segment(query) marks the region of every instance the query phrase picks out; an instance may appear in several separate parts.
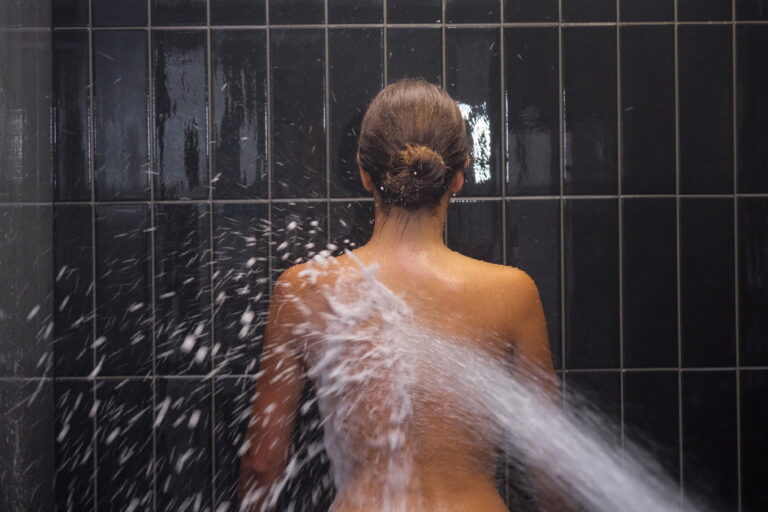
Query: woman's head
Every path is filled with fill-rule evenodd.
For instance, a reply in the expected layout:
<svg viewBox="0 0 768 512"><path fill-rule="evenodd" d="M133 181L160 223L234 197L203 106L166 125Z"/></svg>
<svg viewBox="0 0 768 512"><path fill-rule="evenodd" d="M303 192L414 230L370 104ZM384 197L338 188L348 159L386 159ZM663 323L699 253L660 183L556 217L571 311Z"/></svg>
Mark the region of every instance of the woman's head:
<svg viewBox="0 0 768 512"><path fill-rule="evenodd" d="M369 174L372 186L379 195L384 206L392 205L411 210L436 206L451 186L457 173L463 172L468 166L470 149L466 133L466 126L458 106L446 91L422 79L407 78L391 84L378 93L369 106L362 123L357 156L357 164Z"/></svg>

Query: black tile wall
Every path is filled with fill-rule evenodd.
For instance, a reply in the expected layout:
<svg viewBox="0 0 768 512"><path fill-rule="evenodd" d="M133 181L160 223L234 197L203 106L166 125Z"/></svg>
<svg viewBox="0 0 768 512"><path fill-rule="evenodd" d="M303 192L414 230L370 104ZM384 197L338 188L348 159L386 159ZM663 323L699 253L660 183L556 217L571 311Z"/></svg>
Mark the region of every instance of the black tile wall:
<svg viewBox="0 0 768 512"><path fill-rule="evenodd" d="M738 266L739 308L740 364L747 366L768 365L768 345L765 341L768 337L768 318L765 313L765 305L768 301L768 289L762 276L768 271L768 198L745 198L739 199L738 210Z"/></svg>
<svg viewBox="0 0 768 512"><path fill-rule="evenodd" d="M270 22L276 24L313 24L322 23L324 19L324 4L323 0L271 0L269 4L270 18Z"/></svg>
<svg viewBox="0 0 768 512"><path fill-rule="evenodd" d="M736 120L739 136L737 148L738 156L738 180L739 192L748 193L768 193L768 179L764 171L768 163L768 149L764 143L764 135L768 129L768 102L762 92L768 88L768 58L762 49L768 45L768 25L743 25L736 28L737 42L737 115ZM766 15L763 19L768 19L768 3L765 3Z"/></svg>
<svg viewBox="0 0 768 512"><path fill-rule="evenodd" d="M617 2L610 0L561 0L563 21L570 22L607 22L616 20L616 10Z"/></svg>
<svg viewBox="0 0 768 512"><path fill-rule="evenodd" d="M448 223L447 243L453 249L474 258L494 263L502 263L503 259L502 218L502 201L486 201L478 202L470 200L454 201L449 210L447 223Z"/></svg>
<svg viewBox="0 0 768 512"><path fill-rule="evenodd" d="M768 2L765 0L734 0L736 3L736 9L737 19L742 20L757 20L764 21L768 20Z"/></svg>
<svg viewBox="0 0 768 512"><path fill-rule="evenodd" d="M440 0L388 0L387 5L387 14L389 23L435 23L441 21L441 4Z"/></svg>
<svg viewBox="0 0 768 512"><path fill-rule="evenodd" d="M143 26L147 25L148 17L145 0L125 0L118 2L111 0L91 0L92 8L92 21L94 26ZM161 13L156 11L158 18L162 17Z"/></svg>
<svg viewBox="0 0 768 512"><path fill-rule="evenodd" d="M206 21L206 0L152 0L151 16L153 25L203 25Z"/></svg>
<svg viewBox="0 0 768 512"><path fill-rule="evenodd" d="M674 21L675 0L622 0L620 3L620 17L621 21L630 22L653 22Z"/></svg>
<svg viewBox="0 0 768 512"><path fill-rule="evenodd" d="M383 0L371 0L364 2L360 2L356 0L328 0L328 9L329 23L381 23L383 20Z"/></svg>
<svg viewBox="0 0 768 512"><path fill-rule="evenodd" d="M95 497L94 492L94 424L92 416L94 403L93 383L88 381L56 381L54 385L55 420L54 431L55 435L56 475L55 500L57 510L75 511L80 510L93 510Z"/></svg>
<svg viewBox="0 0 768 512"><path fill-rule="evenodd" d="M768 505L768 496L762 486L764 482L763 476L768 472L768 462L763 456L768 448L768 444L765 433L768 428L768 410L765 406L765 390L768 385L768 371L745 371L741 373L740 403L741 409L741 438L742 448L741 452L742 498L742 510L746 512L756 512L765 509Z"/></svg>
<svg viewBox="0 0 768 512"><path fill-rule="evenodd" d="M535 2L523 2L519 0L503 0L504 4L504 21L509 22L555 22L559 20L559 0L542 0Z"/></svg>
<svg viewBox="0 0 768 512"><path fill-rule="evenodd" d="M211 0L210 5L211 23L215 25L264 25L266 21L266 0Z"/></svg>
<svg viewBox="0 0 768 512"><path fill-rule="evenodd" d="M479 0L471 3L460 0L445 0L445 15L447 23L486 23L499 22L500 16L500 4L498 0Z"/></svg>
<svg viewBox="0 0 768 512"><path fill-rule="evenodd" d="M742 0L678 0L678 19L681 21L724 21L732 19L732 1L738 2Z"/></svg>
<svg viewBox="0 0 768 512"><path fill-rule="evenodd" d="M388 51L387 55L389 84L403 77L421 77L437 85L442 85L442 57L443 53L441 32L439 28L412 29L408 28L387 28Z"/></svg>
<svg viewBox="0 0 768 512"><path fill-rule="evenodd" d="M52 21L54 26L58 27L85 26L89 23L89 5L88 0L52 0Z"/></svg>

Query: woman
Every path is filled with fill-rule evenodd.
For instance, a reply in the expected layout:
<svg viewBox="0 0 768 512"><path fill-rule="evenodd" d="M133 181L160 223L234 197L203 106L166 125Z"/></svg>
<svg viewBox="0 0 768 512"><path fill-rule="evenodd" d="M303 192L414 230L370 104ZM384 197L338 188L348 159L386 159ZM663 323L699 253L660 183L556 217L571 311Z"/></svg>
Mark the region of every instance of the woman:
<svg viewBox="0 0 768 512"><path fill-rule="evenodd" d="M537 289L531 278L518 269L471 259L446 248L443 237L449 198L460 191L471 159L465 124L456 102L443 90L421 79L404 79L383 89L372 101L363 120L356 157L363 186L375 199L375 228L369 243L325 266L298 265L283 273L276 285L270 308L262 361L241 470L240 492L244 510L262 510L270 507L269 487L275 488L285 470L296 413L306 376L324 384L339 369L369 377L353 381L357 384L336 386L333 393L320 393L326 433L341 457L331 458L338 491L332 507L333 512L404 510L501 512L508 510L496 490L494 479L497 448L489 436L477 436L477 425L448 416L458 399L444 390L412 385L430 377L420 369L429 365L411 363L413 355L371 357L384 341L376 335L359 335L328 364L328 346L321 343L324 319L331 318L329 301L318 290L360 288L339 283L363 267L376 266L376 279L404 301L424 328L480 352L512 354L518 364L553 374L544 315ZM393 425L394 408L401 412ZM379 363L374 372L362 371Z"/></svg>

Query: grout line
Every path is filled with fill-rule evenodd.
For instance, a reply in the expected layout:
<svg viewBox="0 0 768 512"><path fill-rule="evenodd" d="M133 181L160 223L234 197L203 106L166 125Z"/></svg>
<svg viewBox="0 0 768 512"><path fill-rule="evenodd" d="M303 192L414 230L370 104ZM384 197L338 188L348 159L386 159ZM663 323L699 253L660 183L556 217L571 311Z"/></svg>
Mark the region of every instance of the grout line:
<svg viewBox="0 0 768 512"><path fill-rule="evenodd" d="M738 81L737 48L736 1L732 1L732 19L733 23L731 27L732 37L732 112L733 134L732 154L733 160L733 219L734 241L734 322L735 343L736 415L737 503L737 511L741 512L743 507L742 474L741 408L740 347L740 323L739 318L740 314L739 285L739 234L738 225L739 219L738 202L738 125L737 121L738 111L738 98L737 91Z"/></svg>
<svg viewBox="0 0 768 512"><path fill-rule="evenodd" d="M328 19L328 0L323 0L324 16L324 81L324 108L326 117L325 122L325 173L326 185L325 189L326 195L325 199L326 205L326 245L332 243L332 235L331 204L330 200L331 194L331 159L330 142L332 127L332 122L330 96L330 61Z"/></svg>
<svg viewBox="0 0 768 512"><path fill-rule="evenodd" d="M446 40L446 27L445 18L446 0L441 0L441 16L440 20L441 38L441 61L442 65L441 74L441 87L446 91L448 91L447 77L447 63ZM446 245L448 245L449 235L449 216L447 212L446 213L443 229L443 240ZM465 183L466 181L466 175L465 177Z"/></svg>
<svg viewBox="0 0 768 512"><path fill-rule="evenodd" d="M387 0L383 0L383 19L382 17L383 24L381 25L382 29L383 51L383 85L385 88L388 84L388 62L389 58L388 41L388 33Z"/></svg>
<svg viewBox="0 0 768 512"><path fill-rule="evenodd" d="M562 20L563 0L558 0L558 102L559 136L559 175L560 181L559 185L560 221L560 329L560 365L562 369L566 369L566 327L565 288L565 205L564 184L565 162L565 140L564 91L563 52L563 35ZM566 378L562 378L561 399L564 403L567 387Z"/></svg>
<svg viewBox="0 0 768 512"><path fill-rule="evenodd" d="M272 261L273 255L272 232L273 221L272 214L273 199L272 194L273 172L274 159L273 154L273 112L272 83L271 44L270 7L270 3L268 0L265 4L266 42L266 95L267 103L266 107L267 125L266 127L267 131L266 148L267 154L267 199L265 204L267 205L267 219L268 229L266 234L267 242L267 273L268 271L267 296L268 300L271 300L271 296L273 281L273 268Z"/></svg>
<svg viewBox="0 0 768 512"><path fill-rule="evenodd" d="M624 370L624 277L623 272L624 262L623 243L624 239L623 230L623 202L621 195L623 188L623 132L621 62L621 32L618 25L615 30L616 72L616 97L617 119L616 131L617 139L617 189L619 196L617 203L618 210L617 214L618 246L618 305L619 327L618 335L619 349L619 365L622 372L619 377L620 419L619 423L621 446L625 445L626 428L625 423L625 386L623 368ZM618 21L620 14L620 0L616 0L616 16Z"/></svg>

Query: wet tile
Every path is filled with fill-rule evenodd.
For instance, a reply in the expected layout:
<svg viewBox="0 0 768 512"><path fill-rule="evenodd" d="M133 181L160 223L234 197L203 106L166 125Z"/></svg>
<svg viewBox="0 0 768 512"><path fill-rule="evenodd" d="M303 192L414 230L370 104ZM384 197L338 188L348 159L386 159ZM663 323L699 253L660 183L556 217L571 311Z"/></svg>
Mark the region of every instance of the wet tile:
<svg viewBox="0 0 768 512"><path fill-rule="evenodd" d="M272 193L275 198L324 197L326 190L324 96L324 34L322 29L291 30L287 29L271 31L272 97L273 164L272 179Z"/></svg>
<svg viewBox="0 0 768 512"><path fill-rule="evenodd" d="M756 512L768 508L768 495L764 491L764 475L768 474L768 460L764 456L768 449L768 438L764 435L768 428L768 410L765 406L765 392L768 387L768 371L742 371L740 375L741 463L741 486L742 510L749 512Z"/></svg>
<svg viewBox="0 0 768 512"><path fill-rule="evenodd" d="M88 25L89 21L89 0L52 0L52 23L53 27L84 27Z"/></svg>
<svg viewBox="0 0 768 512"><path fill-rule="evenodd" d="M612 444L620 443L621 401L621 390L620 375L618 371L605 371L603 372L574 372L565 374L565 398L567 408L577 414L584 412L588 414L595 414L600 417L600 421L594 424L600 428L599 436L605 441Z"/></svg>
<svg viewBox="0 0 768 512"><path fill-rule="evenodd" d="M214 240L215 260L214 264L215 330L214 365L219 374L249 374L257 371L270 288L269 284L269 221L268 204L221 204L214 207Z"/></svg>
<svg viewBox="0 0 768 512"><path fill-rule="evenodd" d="M396 28L388 27L387 32L388 58L388 79L390 84L404 77L422 77L430 82L438 85L442 84L442 37L440 28Z"/></svg>
<svg viewBox="0 0 768 512"><path fill-rule="evenodd" d="M211 0L210 4L211 14L211 23L214 25L266 25L266 0Z"/></svg>
<svg viewBox="0 0 768 512"><path fill-rule="evenodd" d="M591 200L569 200L565 202L564 223L564 251L565 309L563 313L565 325L565 345L564 368L614 368L619 366L619 276L618 205L616 200Z"/></svg>
<svg viewBox="0 0 768 512"><path fill-rule="evenodd" d="M157 372L163 374L209 373L211 366L210 324L211 320L210 255L210 220L207 204L162 204L155 206L155 335Z"/></svg>
<svg viewBox="0 0 768 512"><path fill-rule="evenodd" d="M739 304L740 365L768 365L768 346L765 342L768 337L768 318L765 314L765 306L768 302L768 288L765 284L764 276L768 275L768 198L739 198L738 212Z"/></svg>
<svg viewBox="0 0 768 512"><path fill-rule="evenodd" d="M735 320L733 203L732 199L716 199L682 198L680 205L680 260L682 363L684 367L700 367L733 366L735 357Z"/></svg>
<svg viewBox="0 0 768 512"><path fill-rule="evenodd" d="M447 237L447 244L451 249L470 257L498 264L503 264L502 219L502 201L454 200L449 206L447 224L448 228Z"/></svg>
<svg viewBox="0 0 768 512"><path fill-rule="evenodd" d="M765 99L765 91L768 87L768 56L764 50L768 45L768 25L740 25L736 27L737 35L737 127L739 137L737 149L738 153L738 179L739 193L768 193L768 177L765 170L768 165L768 147L765 143L764 135L768 129L768 103ZM768 19L768 2L766 2L764 19Z"/></svg>
<svg viewBox="0 0 768 512"><path fill-rule="evenodd" d="M388 23L439 23L441 16L441 4L440 0L388 0L387 5L388 10L387 15Z"/></svg>
<svg viewBox="0 0 768 512"><path fill-rule="evenodd" d="M623 161L622 192L626 194L674 194L676 186L675 123L675 56L674 27L669 25L659 26L624 26L620 28L621 45L622 125Z"/></svg>
<svg viewBox="0 0 768 512"><path fill-rule="evenodd" d="M206 0L152 0L152 22L153 26L175 25L201 25L206 23L207 13Z"/></svg>
<svg viewBox="0 0 768 512"><path fill-rule="evenodd" d="M370 102L383 86L383 47L382 30L378 28L364 29L329 29L329 68L330 106L331 197L366 197L371 195L362 188L355 158L359 133L364 114ZM350 81L349 76L357 76L354 81Z"/></svg>
<svg viewBox="0 0 768 512"><path fill-rule="evenodd" d="M554 366L559 369L562 365L561 321L560 230L560 200L508 200L506 204L506 247L507 264L521 269L532 277L538 288L547 321L550 347Z"/></svg>
<svg viewBox="0 0 768 512"><path fill-rule="evenodd" d="M146 0L91 0L92 6L93 26L118 26L122 27L147 26L148 12Z"/></svg>
<svg viewBox="0 0 768 512"><path fill-rule="evenodd" d="M678 372L646 372L624 373L624 411L625 433L626 439L657 460L671 477L679 482Z"/></svg>
<svg viewBox="0 0 768 512"><path fill-rule="evenodd" d="M764 21L768 20L768 1L764 0L734 0L736 3L736 18L739 20L757 20Z"/></svg>
<svg viewBox="0 0 768 512"><path fill-rule="evenodd" d="M306 261L320 251L326 249L327 239L327 223L326 210L327 206L325 202L299 202L297 203L273 203L271 207L272 225L271 252L272 282L276 281L281 273L290 266Z"/></svg>
<svg viewBox="0 0 768 512"><path fill-rule="evenodd" d="M607 22L616 21L616 7L618 2L611 0L562 0L562 13L564 22Z"/></svg>
<svg viewBox="0 0 768 512"><path fill-rule="evenodd" d="M149 199L147 123L148 103L147 38L146 31L138 30L97 31L93 34L94 98L94 151L97 199L103 201Z"/></svg>
<svg viewBox="0 0 768 512"><path fill-rule="evenodd" d="M55 196L58 201L86 201L91 199L91 186L88 133L90 109L89 37L87 31L55 31L53 39L54 64L53 77L53 93L55 141L54 150L54 178Z"/></svg>
<svg viewBox="0 0 768 512"><path fill-rule="evenodd" d="M157 464L157 508L161 510L183 510L188 509L211 510L212 455L211 450L212 424L211 401L212 387L210 381L187 379L169 379L161 378L156 381L155 425Z"/></svg>
<svg viewBox="0 0 768 512"><path fill-rule="evenodd" d="M341 254L345 249L353 250L367 243L372 235L374 226L374 201L354 201L356 202L331 203L331 227L332 243L337 246L336 254Z"/></svg>
<svg viewBox="0 0 768 512"><path fill-rule="evenodd" d="M87 381L56 381L54 385L55 415L55 461L56 478L55 491L56 511L76 512L94 509L94 461L93 382Z"/></svg>
<svg viewBox="0 0 768 512"><path fill-rule="evenodd" d="M151 509L154 494L153 477L155 466L153 454L153 435L152 382L148 380L134 379L104 380L97 382L96 395L99 404L96 415L97 428L96 439L98 462L97 482L98 496L98 510L115 510L132 507L136 510Z"/></svg>
<svg viewBox="0 0 768 512"><path fill-rule="evenodd" d="M565 164L564 186L566 194L615 194L617 190L617 159L616 40L615 27L574 27L563 29L564 126Z"/></svg>
<svg viewBox="0 0 768 512"><path fill-rule="evenodd" d="M149 212L146 205L99 205L96 210L96 287L97 315L96 339L97 364L100 368L100 375L140 375L149 373L152 367L152 346L150 300L150 269Z"/></svg>
<svg viewBox="0 0 768 512"><path fill-rule="evenodd" d="M266 47L266 32L262 30L214 30L212 34L213 95L212 99L214 151L213 160L213 197L219 199L254 198L267 198L268 163L267 158L267 96Z"/></svg>
<svg viewBox="0 0 768 512"><path fill-rule="evenodd" d="M623 202L623 320L624 366L637 368L662 367L678 367L677 309L677 268L676 207L674 198L625 198Z"/></svg>
<svg viewBox="0 0 768 512"><path fill-rule="evenodd" d="M500 5L499 0L479 0L472 2L467 2L464 0L445 0L445 14L447 23L498 23L500 20Z"/></svg>
<svg viewBox="0 0 768 512"><path fill-rule="evenodd" d="M506 105L508 159L506 173L507 195L546 195L559 194L560 188L559 125L558 28L506 28L505 33L505 89L504 94Z"/></svg>
<svg viewBox="0 0 768 512"><path fill-rule="evenodd" d="M324 19L324 4L323 0L270 0L269 5L270 24L316 24L323 23Z"/></svg>
<svg viewBox="0 0 768 512"><path fill-rule="evenodd" d="M468 135L472 144L472 169L466 173L465 185L461 192L461 196L491 196L500 195L502 183L501 112L500 72L501 74L499 31L494 28L479 28L475 29L447 29L445 46L446 56L446 89L457 102L467 123Z"/></svg>
<svg viewBox="0 0 768 512"><path fill-rule="evenodd" d="M678 17L679 21L724 21L731 20L732 16L732 0L678 0Z"/></svg>
<svg viewBox="0 0 768 512"><path fill-rule="evenodd" d="M155 166L155 198L163 199L207 198L209 193L207 165L207 113L206 96L207 92L206 61L206 36L204 31L153 31L154 108L155 128L154 154Z"/></svg>
<svg viewBox="0 0 768 512"><path fill-rule="evenodd" d="M56 376L87 376L93 371L93 312L92 207L88 205L56 205L54 215L54 322L54 370Z"/></svg>
<svg viewBox="0 0 768 512"><path fill-rule="evenodd" d="M674 21L675 0L622 0L620 3L620 15L621 21L630 22Z"/></svg>
<svg viewBox="0 0 768 512"><path fill-rule="evenodd" d="M737 480L737 468L736 381L734 372L697 372L683 372L682 391L682 426L683 430L682 463L684 469L683 484L687 496L701 499L718 510L735 511L738 493Z"/></svg>
<svg viewBox="0 0 768 512"><path fill-rule="evenodd" d="M504 0L504 17L506 22L557 22L559 17L558 13L559 9L558 0L539 0L535 2L528 2L517 0Z"/></svg>
<svg viewBox="0 0 768 512"><path fill-rule="evenodd" d="M371 0L364 2L360 2L356 0L328 0L328 14L330 23L381 23L383 20L383 0Z"/></svg>
<svg viewBox="0 0 768 512"><path fill-rule="evenodd" d="M679 57L680 181L680 193L730 193L733 189L733 140L731 27L726 25L679 26Z"/></svg>

